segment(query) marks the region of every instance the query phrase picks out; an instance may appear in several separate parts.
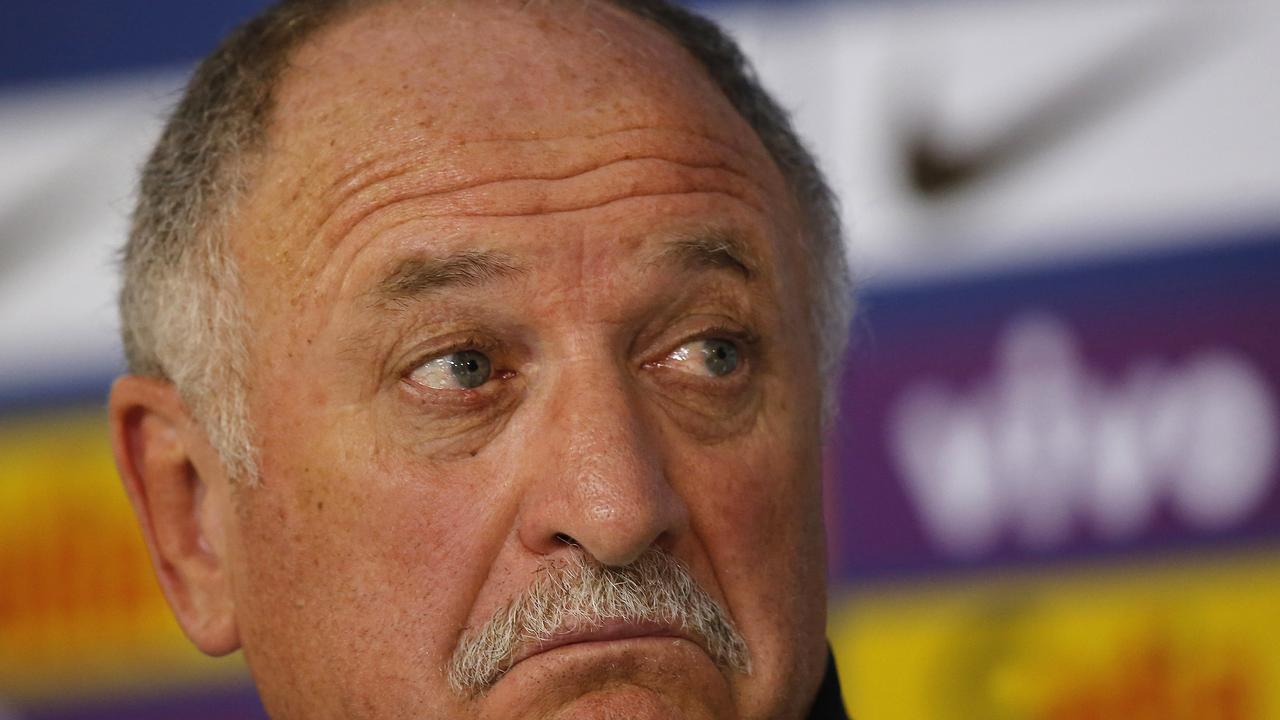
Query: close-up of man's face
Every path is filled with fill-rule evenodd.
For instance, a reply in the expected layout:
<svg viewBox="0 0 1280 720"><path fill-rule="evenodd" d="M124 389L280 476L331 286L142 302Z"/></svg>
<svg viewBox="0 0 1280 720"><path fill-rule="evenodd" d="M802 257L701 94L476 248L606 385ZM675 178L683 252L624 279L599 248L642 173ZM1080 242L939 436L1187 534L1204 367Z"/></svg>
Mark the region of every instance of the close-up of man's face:
<svg viewBox="0 0 1280 720"><path fill-rule="evenodd" d="M118 456L171 603L188 636L209 654L242 649L269 713L276 718L799 717L812 702L826 659L821 475L822 389L800 212L779 170L752 129L690 56L658 27L605 3L392 2L348 14L320 30L293 53L276 86L264 145L247 164L248 190L224 226L242 297L245 405L256 462L252 482L233 476L166 382L134 376L118 381L112 400Z"/></svg>

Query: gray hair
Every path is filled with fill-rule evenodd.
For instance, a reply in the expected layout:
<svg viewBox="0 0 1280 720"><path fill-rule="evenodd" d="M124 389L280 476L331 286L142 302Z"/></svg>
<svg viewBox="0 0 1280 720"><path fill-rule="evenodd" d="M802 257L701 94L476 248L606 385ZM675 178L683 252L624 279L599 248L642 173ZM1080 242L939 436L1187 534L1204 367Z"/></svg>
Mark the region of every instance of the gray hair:
<svg viewBox="0 0 1280 720"><path fill-rule="evenodd" d="M257 466L246 405L247 358L243 293L225 232L228 221L250 186L251 161L263 148L277 83L294 50L322 28L350 12L389 0L282 0L233 32L198 66L143 170L129 237L123 253L123 287L120 298L123 343L130 372L172 380L234 479L256 482ZM792 128L787 114L761 85L739 47L714 23L665 0L602 0L657 25L695 58L737 111L750 124L780 170L804 216L812 328L819 353L817 367L824 381L824 408L829 419L854 302L836 201L815 161Z"/></svg>

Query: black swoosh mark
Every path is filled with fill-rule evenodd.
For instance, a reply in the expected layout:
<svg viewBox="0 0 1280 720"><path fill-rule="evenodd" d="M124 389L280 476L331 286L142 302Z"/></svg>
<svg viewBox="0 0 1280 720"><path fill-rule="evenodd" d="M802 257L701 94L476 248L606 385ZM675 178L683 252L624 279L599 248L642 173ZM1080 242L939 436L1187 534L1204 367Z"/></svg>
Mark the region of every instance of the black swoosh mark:
<svg viewBox="0 0 1280 720"><path fill-rule="evenodd" d="M1054 93L1033 104L991 139L964 149L949 147L941 140L936 113L918 112L908 115L899 124L903 129L901 145L909 188L924 199L936 199L962 191L979 179L993 175L1032 157L1092 123L1136 100L1140 95L1175 77L1194 60L1203 58L1228 35L1222 32L1207 32L1203 18L1185 12L1125 42L1088 67Z"/></svg>

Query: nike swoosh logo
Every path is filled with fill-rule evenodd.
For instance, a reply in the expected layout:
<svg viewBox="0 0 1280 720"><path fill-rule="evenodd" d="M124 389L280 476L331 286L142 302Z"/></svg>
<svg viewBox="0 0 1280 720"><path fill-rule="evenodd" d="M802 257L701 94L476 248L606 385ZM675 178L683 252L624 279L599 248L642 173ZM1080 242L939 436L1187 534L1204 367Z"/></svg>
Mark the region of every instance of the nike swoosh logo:
<svg viewBox="0 0 1280 720"><path fill-rule="evenodd" d="M1173 79L1194 60L1203 58L1228 35L1224 32L1207 32L1202 17L1184 12L1142 32L1138 38L1125 41L1053 92L1030 105L990 139L961 148L946 144L940 120L926 112L904 118L901 150L909 186L918 196L930 200L958 194L981 179L1001 173L1048 150L1073 134L1137 100L1140 96Z"/></svg>

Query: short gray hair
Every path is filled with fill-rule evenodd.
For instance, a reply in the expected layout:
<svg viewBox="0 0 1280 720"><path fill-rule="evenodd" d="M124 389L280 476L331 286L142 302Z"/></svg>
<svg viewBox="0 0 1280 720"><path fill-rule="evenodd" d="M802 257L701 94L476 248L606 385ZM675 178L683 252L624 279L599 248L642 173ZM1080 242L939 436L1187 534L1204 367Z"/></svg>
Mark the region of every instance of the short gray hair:
<svg viewBox="0 0 1280 720"><path fill-rule="evenodd" d="M277 84L293 52L317 31L349 13L390 0L282 0L234 31L197 67L143 170L129 237L123 253L123 287L120 298L123 343L130 372L172 380L234 478L255 482L258 467L246 409L247 354L244 341L243 293L224 229L250 185L250 161L263 148ZM780 170L805 217L812 330L819 349L818 368L825 380L824 401L829 418L852 310L852 288L836 201L815 161L793 129L787 114L762 86L739 47L715 23L664 0L602 0L657 25L695 58L737 111L750 124Z"/></svg>

